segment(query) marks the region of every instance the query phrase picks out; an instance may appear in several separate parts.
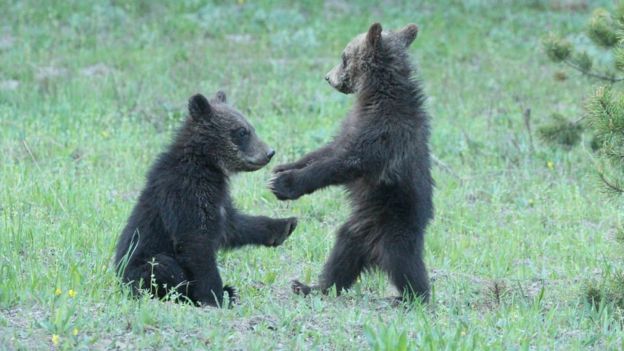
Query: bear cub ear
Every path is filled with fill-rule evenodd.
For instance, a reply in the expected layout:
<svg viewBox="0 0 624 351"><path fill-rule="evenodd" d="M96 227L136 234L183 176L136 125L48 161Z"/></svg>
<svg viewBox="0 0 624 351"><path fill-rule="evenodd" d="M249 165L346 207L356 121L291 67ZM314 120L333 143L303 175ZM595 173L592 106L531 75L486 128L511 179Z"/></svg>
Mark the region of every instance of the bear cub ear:
<svg viewBox="0 0 624 351"><path fill-rule="evenodd" d="M370 47L377 49L380 45L381 43L382 27L380 23L374 23L369 29L367 34L366 39Z"/></svg>
<svg viewBox="0 0 624 351"><path fill-rule="evenodd" d="M410 46L417 36L418 32L418 27L414 24L409 24L400 30L399 30L398 34L402 42L406 48Z"/></svg>
<svg viewBox="0 0 624 351"><path fill-rule="evenodd" d="M227 98L225 92L219 90L215 95L214 99L216 102L223 103L227 103Z"/></svg>
<svg viewBox="0 0 624 351"><path fill-rule="evenodd" d="M189 114L193 119L198 120L203 118L210 117L212 113L212 109L209 102L204 96L200 94L196 94L189 99L188 106Z"/></svg>

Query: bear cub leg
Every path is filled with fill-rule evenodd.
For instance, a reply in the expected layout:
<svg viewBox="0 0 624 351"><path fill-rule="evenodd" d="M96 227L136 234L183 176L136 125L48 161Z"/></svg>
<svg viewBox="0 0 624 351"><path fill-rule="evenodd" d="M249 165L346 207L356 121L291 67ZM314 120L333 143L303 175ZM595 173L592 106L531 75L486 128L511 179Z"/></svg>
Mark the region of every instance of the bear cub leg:
<svg viewBox="0 0 624 351"><path fill-rule="evenodd" d="M410 301L419 300L422 302L427 302L429 298L429 283L427 271L422 256L422 239L419 239L416 245L404 242L393 243L386 245L383 249L381 268L388 274L391 281L401 295L401 299L405 301Z"/></svg>
<svg viewBox="0 0 624 351"><path fill-rule="evenodd" d="M125 279L132 282L131 286L134 294L139 295L142 290L148 290L154 297L163 298L172 293L176 293L182 296L187 296L190 288L188 278L182 267L178 263L172 256L165 254L157 254L145 263L134 266L129 265L125 272Z"/></svg>
<svg viewBox="0 0 624 351"><path fill-rule="evenodd" d="M275 167L273 170L274 173L278 173L286 171L291 170L301 169L318 160L331 156L334 152L334 148L332 144L331 144L324 147L320 148L305 155L295 162L282 164Z"/></svg>
<svg viewBox="0 0 624 351"><path fill-rule="evenodd" d="M342 291L350 288L355 282L364 268L366 263L366 252L359 241L353 238L354 236L349 228L349 224L344 224L339 230L336 241L329 258L325 265L321 275L319 284L314 286L308 286L295 279L291 286L294 293L306 296L311 292L315 290L320 290L323 294L327 294L329 289L335 285L337 295L340 295Z"/></svg>
<svg viewBox="0 0 624 351"><path fill-rule="evenodd" d="M218 306L223 306L223 294L224 288L218 268L216 257L216 251L207 240L203 242L192 237L177 238L174 246L176 258L182 268L188 273L190 284L189 296L192 301L201 305Z"/></svg>
<svg viewBox="0 0 624 351"><path fill-rule="evenodd" d="M264 216L251 216L240 213L232 209L228 213L228 220L226 232L225 241L222 246L227 249L237 248L247 245L260 245L272 247L279 246L290 236L297 226L298 221L296 217L277 219Z"/></svg>

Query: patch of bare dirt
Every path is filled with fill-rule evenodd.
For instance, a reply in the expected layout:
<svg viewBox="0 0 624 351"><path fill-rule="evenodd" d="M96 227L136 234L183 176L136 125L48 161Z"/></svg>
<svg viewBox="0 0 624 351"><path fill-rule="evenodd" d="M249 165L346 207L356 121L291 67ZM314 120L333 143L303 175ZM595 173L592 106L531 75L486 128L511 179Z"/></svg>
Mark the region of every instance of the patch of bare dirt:
<svg viewBox="0 0 624 351"><path fill-rule="evenodd" d="M3 80L1 81L0 82L0 90L7 91L13 91L19 88L20 82L16 80Z"/></svg>
<svg viewBox="0 0 624 351"><path fill-rule="evenodd" d="M68 71L64 68L50 65L50 66L38 67L35 76L37 80L42 81L46 81L55 78L66 76Z"/></svg>
<svg viewBox="0 0 624 351"><path fill-rule="evenodd" d="M226 35L226 39L234 43L242 44L246 44L253 43L254 41L254 37L248 34L229 34L231 35Z"/></svg>
<svg viewBox="0 0 624 351"><path fill-rule="evenodd" d="M550 9L557 11L580 12L587 11L589 7L587 0L551 0L550 5Z"/></svg>
<svg viewBox="0 0 624 351"><path fill-rule="evenodd" d="M328 14L345 13L349 13L347 12L351 11L351 7L347 1L341 0L327 0L329 1L325 1L323 6L324 8L324 12Z"/></svg>
<svg viewBox="0 0 624 351"><path fill-rule="evenodd" d="M80 70L80 74L86 77L102 76L106 76L109 75L114 72L114 69L102 63L98 63L93 65L85 67Z"/></svg>
<svg viewBox="0 0 624 351"><path fill-rule="evenodd" d="M14 39L12 35L8 34L3 34L1 35L0 36L0 50L6 50L12 47L14 43Z"/></svg>

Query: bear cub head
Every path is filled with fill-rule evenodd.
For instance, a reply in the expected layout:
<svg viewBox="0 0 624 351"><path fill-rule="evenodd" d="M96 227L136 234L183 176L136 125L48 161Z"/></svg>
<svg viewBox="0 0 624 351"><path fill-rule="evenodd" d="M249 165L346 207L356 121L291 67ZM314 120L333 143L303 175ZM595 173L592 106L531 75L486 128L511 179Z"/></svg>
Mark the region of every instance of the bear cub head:
<svg viewBox="0 0 624 351"><path fill-rule="evenodd" d="M254 128L240 112L227 104L227 99L224 92L220 91L210 100L200 94L195 95L190 98L188 103L189 117L185 126L185 149L189 152L211 162L227 173L241 172L258 170L268 164L275 153L275 151L266 145L257 135Z"/></svg>
<svg viewBox="0 0 624 351"><path fill-rule="evenodd" d="M332 87L345 94L358 93L367 83L378 84L378 82L367 82L367 78L374 72L393 70L399 74L403 73L409 74L410 66L407 49L417 36L418 28L415 24L410 24L397 31L382 31L382 26L378 23L374 23L366 33L359 34L344 49L341 62L328 73L325 78Z"/></svg>

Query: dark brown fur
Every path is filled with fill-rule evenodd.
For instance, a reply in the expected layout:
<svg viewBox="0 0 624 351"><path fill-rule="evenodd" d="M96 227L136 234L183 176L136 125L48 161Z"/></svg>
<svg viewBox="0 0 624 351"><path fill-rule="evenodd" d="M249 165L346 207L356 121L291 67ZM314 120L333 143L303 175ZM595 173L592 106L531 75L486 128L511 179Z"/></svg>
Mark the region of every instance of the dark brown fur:
<svg viewBox="0 0 624 351"><path fill-rule="evenodd" d="M429 118L423 106L425 97L417 81L413 79L407 49L417 35L417 27L411 24L396 32L383 32L380 24L374 24L369 31L356 37L345 49L342 62L331 71L326 78L333 87L343 93L356 93L356 102L333 141L293 163L279 166L275 169L276 174L270 185L278 199L295 199L327 186L343 184L346 188L354 211L338 231L335 245L320 277L318 288L325 292L334 285L338 293L343 289L348 289L356 280L362 270L379 267L389 274L391 280L403 296L412 299L417 297L427 301L429 294L428 276L422 256L425 230L433 215L432 193L433 181L430 174L429 135ZM312 288L296 280L293 285L294 292L308 294Z"/></svg>
<svg viewBox="0 0 624 351"><path fill-rule="evenodd" d="M162 153L149 172L147 182L118 242L115 262L119 268L123 282L130 284L134 293L146 290L159 297L169 296L172 292L197 304L219 306L223 303L223 291L227 291L231 300L234 294L234 288L223 286L217 265L217 251L222 248L229 249L249 244L271 246L278 246L292 233L297 223L296 218L274 219L262 216L251 216L240 213L233 206L228 187L229 176L233 173L260 169L269 162L274 153L257 136L253 128L241 114L227 104L225 93L219 92L210 102L201 95L195 95L189 101L189 116L179 131L175 140L166 152Z"/></svg>

